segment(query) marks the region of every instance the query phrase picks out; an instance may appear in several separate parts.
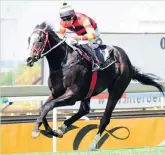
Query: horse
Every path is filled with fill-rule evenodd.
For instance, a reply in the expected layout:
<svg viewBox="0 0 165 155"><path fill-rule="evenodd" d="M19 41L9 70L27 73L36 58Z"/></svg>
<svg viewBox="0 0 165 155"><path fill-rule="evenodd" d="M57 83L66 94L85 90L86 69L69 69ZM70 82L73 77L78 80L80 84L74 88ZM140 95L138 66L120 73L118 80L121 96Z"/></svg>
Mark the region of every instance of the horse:
<svg viewBox="0 0 165 155"><path fill-rule="evenodd" d="M130 60L125 51L121 47L117 46L111 46L103 44L94 49L95 51L99 51L108 55L101 66L101 69L96 72L92 72L92 65L91 61L90 56L86 54L85 50L82 45L77 45L73 46L67 43L67 37L61 38L58 35L53 29L51 25L44 21L40 24L36 25L32 33L28 38L28 50L30 54L26 61L26 65L32 67L37 60L44 58L45 56L48 62L49 69L48 86L50 90L50 94L48 98L44 104L40 107L39 112L39 116L36 121L35 125L32 131L32 137L37 138L41 132L40 127L43 122L43 124L47 135L51 135L60 138L65 134L67 130L72 124L83 116L90 112L90 103L91 97L97 95L106 89L108 93L108 99L105 110L100 122L97 133L88 149L89 150L95 150L98 142L100 139L102 134L110 122L111 117L114 109L118 101L132 80L140 82L141 84L154 86L164 95L164 87L157 81L162 79L154 74L141 73L139 69L132 65ZM80 106L78 112L68 119L66 119L55 131L50 127L47 121L46 117L47 113L57 107L66 106L70 106L74 105L77 101L81 101Z"/></svg>

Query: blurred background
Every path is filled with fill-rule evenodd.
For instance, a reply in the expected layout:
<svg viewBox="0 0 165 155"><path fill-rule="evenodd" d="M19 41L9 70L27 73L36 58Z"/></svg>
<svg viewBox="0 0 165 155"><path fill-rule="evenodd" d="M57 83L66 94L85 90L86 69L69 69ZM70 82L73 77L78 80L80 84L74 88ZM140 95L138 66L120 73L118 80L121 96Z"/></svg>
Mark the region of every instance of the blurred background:
<svg viewBox="0 0 165 155"><path fill-rule="evenodd" d="M110 45L115 44L121 46L120 44L122 43L122 47L129 53L129 56L134 64L142 68L142 69L147 68L147 64L142 64L145 62L138 60L134 60L140 58L142 53L146 58L153 51L145 51L145 46L151 46L154 42L155 49L154 53L157 53L157 59L162 58L158 61L162 61L165 52L160 46L161 37L165 31L165 10L164 12L165 5L164 1L138 1L126 1L128 0L116 1L111 0L109 1L67 1L74 7L77 12L82 12L94 18L98 24L101 33L103 38L104 42ZM29 53L26 52L27 46L27 40L28 36L32 33L34 26L43 21L47 21L52 24L55 30L58 31L60 18L59 17L59 11L61 4L62 6L63 1L14 1L5 1L1 0L1 41L0 64L0 75L1 73L0 85L9 85L32 84L41 84L41 79L40 75L41 69L41 62L37 64L34 68L25 68L24 61L27 57ZM148 33L163 33L157 40L153 40L158 36L156 35L148 35ZM160 67L161 73L155 72L163 77L165 77L165 72ZM133 49L128 49L127 44L133 44ZM143 44L143 41L142 41L146 36L148 41ZM148 72L153 72L153 68L149 69L148 67ZM164 48L164 39L161 44ZM148 60L149 64L152 61ZM164 64L159 64L163 67ZM28 77L30 73L31 78ZM131 33L131 36L127 35ZM133 40L131 40L133 36ZM121 34L126 33L123 35ZM114 36L112 34L113 32Z"/></svg>
<svg viewBox="0 0 165 155"><path fill-rule="evenodd" d="M153 73L159 76L163 79L165 79L165 1L139 0L127 0L91 1L60 1L28 1L24 0L20 1L1 0L1 16L0 21L1 25L0 54L0 90L1 92L1 87L12 86L12 87L26 85L47 86L48 71L47 61L43 59L36 63L32 68L26 67L25 60L30 53L27 53L28 39L36 25L44 21L49 22L58 33L60 20L59 15L59 10L63 2L67 2L68 4L72 5L76 12L81 12L95 19L98 25L103 43L110 45L117 45L123 48L127 53L133 65L137 66L142 72L149 73ZM138 92L138 94L133 93L127 94L120 100L115 111L121 113L127 111L131 111L130 116L135 115L131 112L140 111L140 115L148 110L164 110L165 103L161 95L155 92L153 93L142 93ZM4 104L1 97L0 102L0 108L4 110L0 114L0 115L5 117L3 121L5 125L12 122L18 123L23 118L22 122L26 124L26 119L30 122L34 121L38 115L38 108L44 103L44 99L39 99L35 101L28 100L19 102L15 100L13 101L14 105L6 107L6 103ZM58 111L58 119L62 121L65 119L64 114L70 115L76 111L71 109L68 111L64 109ZM103 109L96 108L93 113L89 118L98 120L102 115ZM92 100L94 106L98 104L105 104L108 99L99 97ZM6 145L3 145L4 148L3 153L13 153ZM35 150L30 148L26 150L19 150L16 152L31 152ZM7 116L19 116L21 117L15 117L15 121ZM42 151L51 151L52 148L47 148ZM52 123L52 112L49 119ZM21 116L33 116L35 117L23 117ZM150 145L158 145L153 143ZM138 147L142 145L134 145ZM123 145L124 148L127 145Z"/></svg>

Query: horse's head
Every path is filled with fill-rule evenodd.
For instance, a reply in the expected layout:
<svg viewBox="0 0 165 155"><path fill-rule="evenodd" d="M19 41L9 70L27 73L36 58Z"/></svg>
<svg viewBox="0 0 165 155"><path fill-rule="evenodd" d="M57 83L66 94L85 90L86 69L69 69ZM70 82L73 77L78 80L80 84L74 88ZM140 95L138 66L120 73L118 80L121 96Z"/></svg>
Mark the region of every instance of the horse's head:
<svg viewBox="0 0 165 155"><path fill-rule="evenodd" d="M41 58L42 54L43 54L47 51L52 48L51 45L50 36L49 38L50 34L49 36L50 32L53 36L54 34L54 38L58 37L57 36L49 25L46 24L46 22L41 23L43 24L37 25L36 25L31 35L29 36L28 41L28 52L30 53L30 57L25 61L27 61L27 65L31 67L33 66L34 62L35 62Z"/></svg>

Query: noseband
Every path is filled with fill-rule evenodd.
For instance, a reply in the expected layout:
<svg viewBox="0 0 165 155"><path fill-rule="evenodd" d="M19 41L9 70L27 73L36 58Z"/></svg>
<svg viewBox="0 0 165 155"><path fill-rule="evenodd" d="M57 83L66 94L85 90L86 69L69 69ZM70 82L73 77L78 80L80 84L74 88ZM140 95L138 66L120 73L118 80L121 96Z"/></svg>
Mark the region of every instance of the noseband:
<svg viewBox="0 0 165 155"><path fill-rule="evenodd" d="M36 49L35 47L31 47L37 52L37 54L41 53L41 57L40 55L41 58L48 54L49 53L54 49L60 45L64 42L65 42L66 38L65 36L62 41L61 41L57 44L55 46L51 47L50 42L48 38L48 32L46 31L47 27L45 28L43 29L45 30L36 28L33 32L34 34L36 31L40 31L43 32L46 36L44 42L44 43L40 49ZM46 52L42 54L42 53L45 48L47 43L48 43L49 47L49 50Z"/></svg>

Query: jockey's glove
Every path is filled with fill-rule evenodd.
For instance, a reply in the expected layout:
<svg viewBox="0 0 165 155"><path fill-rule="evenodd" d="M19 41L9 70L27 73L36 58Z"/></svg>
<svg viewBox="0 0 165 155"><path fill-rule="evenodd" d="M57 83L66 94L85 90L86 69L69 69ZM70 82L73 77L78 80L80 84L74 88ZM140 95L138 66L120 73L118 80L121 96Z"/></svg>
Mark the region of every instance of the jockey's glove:
<svg viewBox="0 0 165 155"><path fill-rule="evenodd" d="M68 38L67 38L66 42L71 45L75 45L78 44L78 41L70 37Z"/></svg>
<svg viewBox="0 0 165 155"><path fill-rule="evenodd" d="M74 39L71 39L71 43L70 41L71 45L75 45L78 44L78 41Z"/></svg>

